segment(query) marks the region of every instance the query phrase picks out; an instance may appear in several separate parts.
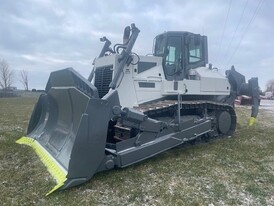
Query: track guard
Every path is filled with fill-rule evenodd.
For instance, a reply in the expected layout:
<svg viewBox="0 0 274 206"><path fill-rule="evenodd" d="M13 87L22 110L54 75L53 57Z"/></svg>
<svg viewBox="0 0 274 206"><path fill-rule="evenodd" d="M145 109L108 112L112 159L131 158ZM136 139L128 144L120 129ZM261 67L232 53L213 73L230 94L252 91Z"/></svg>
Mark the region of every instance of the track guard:
<svg viewBox="0 0 274 206"><path fill-rule="evenodd" d="M41 95L35 107L30 120L27 132L27 137L23 137L16 142L20 144L24 144L32 146L42 161L56 180L57 184L48 194L59 189L64 189L84 183L92 177L103 163L105 159L105 148L109 121L112 117L112 107L120 105L117 91L112 91L102 99L99 99L97 89L71 68L66 69L51 73L46 89L46 94Z"/></svg>

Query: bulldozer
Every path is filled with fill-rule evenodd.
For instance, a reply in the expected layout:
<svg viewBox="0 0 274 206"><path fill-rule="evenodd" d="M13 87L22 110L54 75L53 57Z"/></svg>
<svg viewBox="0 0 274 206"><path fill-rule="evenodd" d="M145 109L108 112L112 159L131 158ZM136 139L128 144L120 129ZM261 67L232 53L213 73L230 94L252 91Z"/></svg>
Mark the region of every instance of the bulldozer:
<svg viewBox="0 0 274 206"><path fill-rule="evenodd" d="M192 143L198 140L208 140L213 137L234 135L237 120L234 105L235 98L239 95L244 94L253 97L253 103L249 125L253 125L258 112L259 91L258 78L252 78L246 82L244 76L237 72L233 65L224 75L219 70L208 63L208 48L206 36L183 31L168 31L156 36L153 43L153 55L139 55L132 52L132 50L140 31L134 24L125 28L122 43L111 46L111 42L106 37L100 38L104 45L99 55L93 62L94 68L87 79L71 68L56 71L51 73L45 89L45 93L40 96L35 106L29 122L26 136L19 139L16 143L31 145L56 180L57 184L47 195L55 191L70 188L84 183L91 179L96 173L115 168L123 168L185 143Z"/></svg>

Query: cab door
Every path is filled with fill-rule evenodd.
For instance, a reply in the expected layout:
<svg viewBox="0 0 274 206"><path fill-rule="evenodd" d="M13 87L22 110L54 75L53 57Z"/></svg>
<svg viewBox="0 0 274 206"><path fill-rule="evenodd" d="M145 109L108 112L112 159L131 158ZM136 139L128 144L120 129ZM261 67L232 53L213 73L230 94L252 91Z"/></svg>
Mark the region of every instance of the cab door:
<svg viewBox="0 0 274 206"><path fill-rule="evenodd" d="M183 57L182 46L182 37L180 36L168 36L163 62L163 66L165 74L166 79L169 80L179 80L183 78L183 66L182 62Z"/></svg>

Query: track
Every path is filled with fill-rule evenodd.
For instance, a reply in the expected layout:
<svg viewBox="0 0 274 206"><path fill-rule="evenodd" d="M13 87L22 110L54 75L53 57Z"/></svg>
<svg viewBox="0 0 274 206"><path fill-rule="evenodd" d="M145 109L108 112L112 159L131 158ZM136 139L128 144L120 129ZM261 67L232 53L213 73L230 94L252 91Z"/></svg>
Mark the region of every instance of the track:
<svg viewBox="0 0 274 206"><path fill-rule="evenodd" d="M209 101L200 100L198 101L180 101L180 118L181 116L180 124L184 126L184 121L189 117L195 117L198 121L210 118L211 121L212 129L210 136L229 136L233 134L235 130L236 126L236 115L234 109L231 105L225 104ZM178 124L178 100L160 100L154 102L143 104L138 107L134 107L134 109L140 111L146 115L150 118L166 122L169 124ZM130 138L136 136L136 130L133 130L132 128L119 123L114 124L114 137L115 141L122 141Z"/></svg>
<svg viewBox="0 0 274 206"><path fill-rule="evenodd" d="M231 135L234 133L236 126L236 116L234 108L230 105L211 101L197 100L199 101L180 101L181 116L185 114L192 115L199 115L212 117L213 129L217 131L219 134L226 135ZM168 113L170 114L178 111L178 100L161 100L155 102L143 104L138 107L135 107L135 109L145 114L151 118L154 118Z"/></svg>

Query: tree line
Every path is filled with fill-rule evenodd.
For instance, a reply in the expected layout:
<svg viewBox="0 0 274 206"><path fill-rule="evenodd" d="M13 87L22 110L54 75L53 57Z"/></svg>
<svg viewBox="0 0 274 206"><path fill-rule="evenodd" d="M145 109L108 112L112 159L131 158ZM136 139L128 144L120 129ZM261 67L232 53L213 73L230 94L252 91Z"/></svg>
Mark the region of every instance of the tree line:
<svg viewBox="0 0 274 206"><path fill-rule="evenodd" d="M0 86L2 90L7 90L11 88L13 84L16 79L20 81L26 91L30 90L29 89L29 78L28 71L24 70L20 70L18 75L16 75L12 69L10 67L7 61L3 59L1 59L0 62Z"/></svg>

